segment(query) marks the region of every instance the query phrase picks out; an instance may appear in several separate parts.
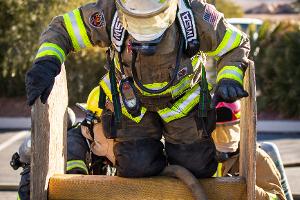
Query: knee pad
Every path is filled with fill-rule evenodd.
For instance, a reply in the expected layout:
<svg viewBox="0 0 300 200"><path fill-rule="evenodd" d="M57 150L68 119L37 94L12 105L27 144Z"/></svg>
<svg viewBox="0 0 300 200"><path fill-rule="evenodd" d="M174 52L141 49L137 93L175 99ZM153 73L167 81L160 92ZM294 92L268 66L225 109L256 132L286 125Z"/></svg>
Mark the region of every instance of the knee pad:
<svg viewBox="0 0 300 200"><path fill-rule="evenodd" d="M168 161L171 164L180 165L186 168L192 172L197 178L204 178L211 177L216 171L218 163L215 157L216 152L214 144L210 138L202 139L195 142L191 144L174 144L166 142L165 145Z"/></svg>
<svg viewBox="0 0 300 200"><path fill-rule="evenodd" d="M149 139L143 139L139 140L135 140L117 143L114 147L114 152L116 159L117 176L128 177L144 177L156 175L162 171L166 165L166 159L163 153L163 144L159 140Z"/></svg>

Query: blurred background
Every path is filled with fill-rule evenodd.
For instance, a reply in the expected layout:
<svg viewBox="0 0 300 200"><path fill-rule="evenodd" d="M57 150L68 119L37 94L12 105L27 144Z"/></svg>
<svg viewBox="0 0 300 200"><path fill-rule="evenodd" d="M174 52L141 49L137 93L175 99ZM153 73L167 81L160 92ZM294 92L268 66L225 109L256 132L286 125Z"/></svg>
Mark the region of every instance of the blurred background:
<svg viewBox="0 0 300 200"><path fill-rule="evenodd" d="M279 146L285 166L295 166L289 169L293 194L300 195L300 170L299 166L300 160L300 127L299 123L300 117L300 0L208 0L208 2L214 4L225 16L232 23L249 34L251 41L251 57L255 62L256 68L258 112L258 140L263 141L273 141ZM65 13L90 1L84 0L0 0L0 7L0 145L0 184L16 185L19 180L18 173L9 168L8 163L12 154L18 150L18 146L29 133L22 130L30 128L30 109L26 104L24 81L26 71L30 68L39 46L39 36L54 16ZM84 50L76 54L69 55L65 63L67 72L69 95L69 105L81 116L74 106L76 102L85 102L89 93L98 83L104 72L105 49L94 48ZM213 80L215 75L214 70L214 64L208 66L208 74ZM1 192L0 186L0 199L10 199L11 192ZM12 196L16 195L12 191Z"/></svg>

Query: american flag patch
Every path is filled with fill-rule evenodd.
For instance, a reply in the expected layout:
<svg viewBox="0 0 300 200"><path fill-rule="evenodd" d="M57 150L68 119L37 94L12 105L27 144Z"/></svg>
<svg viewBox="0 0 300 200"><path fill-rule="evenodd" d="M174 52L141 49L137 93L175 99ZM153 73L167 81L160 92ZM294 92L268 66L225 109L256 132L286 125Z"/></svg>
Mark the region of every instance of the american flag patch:
<svg viewBox="0 0 300 200"><path fill-rule="evenodd" d="M218 22L221 15L215 8L213 5L207 4L205 8L204 14L203 16L203 20L207 22L213 26L215 28Z"/></svg>

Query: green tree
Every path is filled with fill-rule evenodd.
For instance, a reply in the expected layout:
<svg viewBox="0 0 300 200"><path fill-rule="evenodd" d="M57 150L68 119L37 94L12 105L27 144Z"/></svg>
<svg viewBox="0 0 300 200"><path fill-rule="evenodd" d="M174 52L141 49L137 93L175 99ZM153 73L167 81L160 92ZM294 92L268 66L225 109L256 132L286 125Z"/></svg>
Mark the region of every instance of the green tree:
<svg viewBox="0 0 300 200"><path fill-rule="evenodd" d="M258 105L261 110L268 111L272 111L287 117L293 117L300 118L300 78L300 61L299 57L300 53L300 23L281 22L278 26L266 21L262 27L259 34L259 37L255 44L259 49L254 56L256 67L256 74L258 89L261 93L258 99Z"/></svg>
<svg viewBox="0 0 300 200"><path fill-rule="evenodd" d="M41 33L46 27L54 16L70 11L89 1L85 0L25 0L7 0L5 1L0 1L0 18L5 20L0 21L0 71L0 96L21 96L25 95L24 78L26 72L31 66L39 46L39 37ZM68 58L66 63L69 92L71 102L80 101L84 101L92 88L97 84L98 80L103 72L102 68L104 60L102 54L104 52L96 48L85 50L77 54L71 54ZM94 75L99 73L99 77Z"/></svg>

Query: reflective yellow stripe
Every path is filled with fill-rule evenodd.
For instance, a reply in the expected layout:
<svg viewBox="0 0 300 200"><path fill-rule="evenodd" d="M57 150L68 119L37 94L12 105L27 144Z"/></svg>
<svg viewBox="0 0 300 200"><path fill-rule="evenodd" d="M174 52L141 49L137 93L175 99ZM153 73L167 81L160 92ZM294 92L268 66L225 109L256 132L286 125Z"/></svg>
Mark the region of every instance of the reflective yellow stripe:
<svg viewBox="0 0 300 200"><path fill-rule="evenodd" d="M272 193L267 192L268 196L269 196L269 200L279 200L278 196Z"/></svg>
<svg viewBox="0 0 300 200"><path fill-rule="evenodd" d="M190 88L190 84L192 79L192 75L188 75L183 78L175 85L169 88L165 91L161 93L157 94L153 94L146 92L142 90L137 86L136 86L144 96L159 96L169 94L171 94L173 99L174 98L175 98L183 93L188 89ZM164 83L160 83L144 84L145 88L146 87L153 90L162 88L168 84L167 82L162 82Z"/></svg>
<svg viewBox="0 0 300 200"><path fill-rule="evenodd" d="M69 171L75 168L77 168L81 169L87 174L88 174L88 170L85 163L81 160L69 160L71 161L67 161L67 171Z"/></svg>
<svg viewBox="0 0 300 200"><path fill-rule="evenodd" d="M165 122L167 123L176 119L179 119L185 116L196 106L199 101L200 89L199 84L197 84L190 90L181 98L170 108L166 108L158 111L158 113Z"/></svg>
<svg viewBox="0 0 300 200"><path fill-rule="evenodd" d="M73 47L75 51L79 51L80 49L80 47L77 41L76 37L72 28L72 24L70 18L68 14L64 14L63 16L65 25L68 33L72 42Z"/></svg>
<svg viewBox="0 0 300 200"><path fill-rule="evenodd" d="M218 163L217 169L214 175L212 176L215 177L222 177L223 176L222 169L223 166L222 163Z"/></svg>
<svg viewBox="0 0 300 200"><path fill-rule="evenodd" d="M239 30L232 26L229 26L229 28L226 32L224 37L219 45L216 50L211 52L207 52L207 55L210 56L216 56L220 57L222 56L231 50L235 48L240 44L241 40L241 34L242 34Z"/></svg>
<svg viewBox="0 0 300 200"><path fill-rule="evenodd" d="M92 47L92 45L86 31L86 29L84 25L83 21L81 17L79 9L76 9L72 12L74 12L76 19L77 24L79 28L80 34L83 40L85 47Z"/></svg>
<svg viewBox="0 0 300 200"><path fill-rule="evenodd" d="M100 85L103 89L108 98L112 101L112 96L110 88L110 83L109 76L107 73L102 79L100 82ZM122 114L129 118L137 123L139 123L142 119L147 110L145 107L142 107L141 110L141 115L137 117L134 117L130 114L128 112L125 107L124 108L121 98L122 110Z"/></svg>
<svg viewBox="0 0 300 200"><path fill-rule="evenodd" d="M61 47L60 48L57 44L46 42L41 45L35 58L35 59L46 56L54 56L62 63L64 62L65 58L66 57L64 52Z"/></svg>
<svg viewBox="0 0 300 200"><path fill-rule="evenodd" d="M73 47L75 51L79 51L79 50L87 47L91 47L92 45L89 38L88 37L83 21L81 17L79 9L76 9L72 11L63 15L65 25L68 33L71 39Z"/></svg>
<svg viewBox="0 0 300 200"><path fill-rule="evenodd" d="M17 200L21 200L20 195L19 197L19 192L17 195Z"/></svg>
<svg viewBox="0 0 300 200"><path fill-rule="evenodd" d="M235 66L226 66L222 68L218 73L217 77L217 81L218 83L221 79L225 78L234 80L238 81L242 86L243 84L243 71L239 68Z"/></svg>

